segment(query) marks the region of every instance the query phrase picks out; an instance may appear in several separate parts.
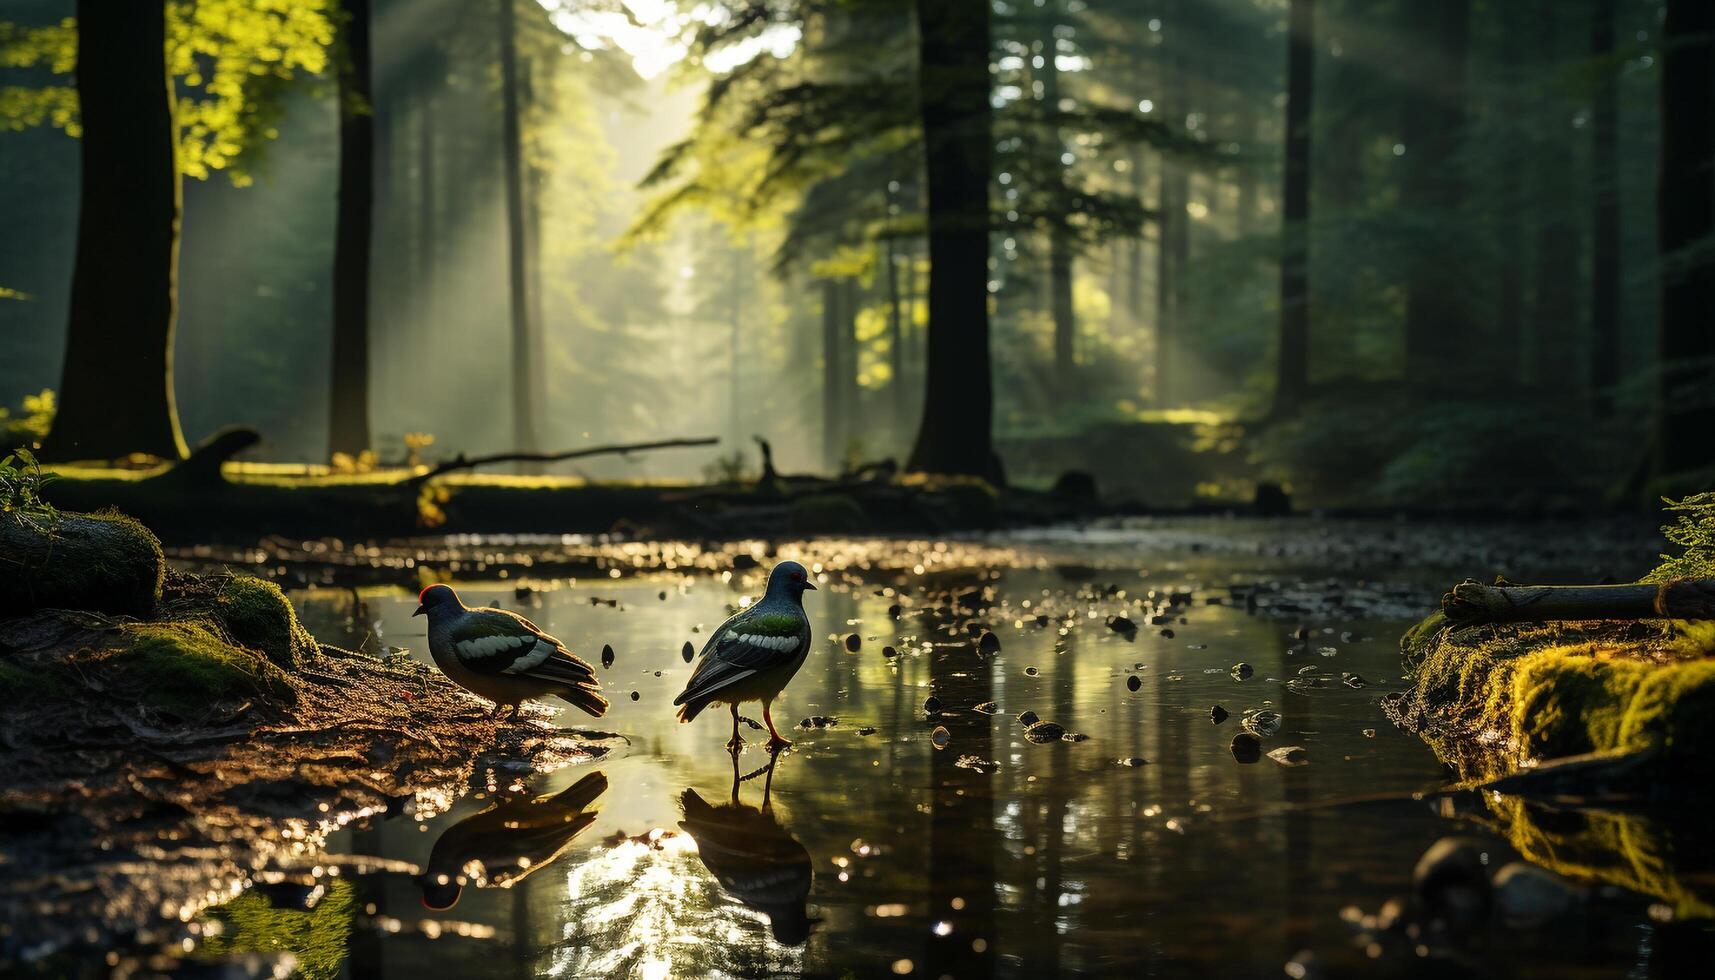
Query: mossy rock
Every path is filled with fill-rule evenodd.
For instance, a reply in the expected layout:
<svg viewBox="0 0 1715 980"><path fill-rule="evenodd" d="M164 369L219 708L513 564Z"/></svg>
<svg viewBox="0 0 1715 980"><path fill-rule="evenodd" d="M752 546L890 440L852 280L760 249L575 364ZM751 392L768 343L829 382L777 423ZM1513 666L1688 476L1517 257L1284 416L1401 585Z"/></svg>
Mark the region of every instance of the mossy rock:
<svg viewBox="0 0 1715 980"><path fill-rule="evenodd" d="M274 663L232 643L217 622L207 619L190 619L170 622L121 624L112 642L79 659L76 666L83 675L99 670L99 683L105 691L183 716L196 716L215 704L257 697L294 701L295 693L285 674Z"/></svg>
<svg viewBox="0 0 1715 980"><path fill-rule="evenodd" d="M867 533L874 530L874 523L859 502L850 495L835 493L824 493L799 497L791 501L788 518L791 529L798 533Z"/></svg>
<svg viewBox="0 0 1715 980"><path fill-rule="evenodd" d="M227 633L240 644L261 651L275 666L292 671L318 654L319 649L313 637L300 622L290 601L278 586L265 580L240 575L223 582L215 599L213 613L226 628Z"/></svg>
<svg viewBox="0 0 1715 980"><path fill-rule="evenodd" d="M111 511L93 514L62 513L52 517L27 516L14 512L0 515L0 616L16 616L47 608L83 610L138 617L150 615L160 598L166 564L160 542L150 530L134 519Z"/></svg>
<svg viewBox="0 0 1715 980"><path fill-rule="evenodd" d="M1650 622L1516 624L1449 628L1438 614L1415 626L1402 640L1402 651L1414 670L1414 689L1395 707L1398 720L1434 740L1449 739L1509 748L1517 758L1550 759L1596 752L1656 751L1662 777L1685 784L1715 778L1715 646L1704 632Z"/></svg>

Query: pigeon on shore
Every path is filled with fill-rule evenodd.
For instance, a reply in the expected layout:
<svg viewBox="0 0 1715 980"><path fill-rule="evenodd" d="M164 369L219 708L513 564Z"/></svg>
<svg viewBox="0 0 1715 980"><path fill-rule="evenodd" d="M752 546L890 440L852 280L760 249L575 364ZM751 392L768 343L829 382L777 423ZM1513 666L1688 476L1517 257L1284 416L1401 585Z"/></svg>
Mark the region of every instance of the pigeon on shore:
<svg viewBox="0 0 1715 980"><path fill-rule="evenodd" d="M557 696L592 715L602 717L609 705L589 664L566 649L562 643L520 615L503 609L466 607L451 587L438 584L423 590L414 614L429 617L428 640L432 659L449 678L469 691L512 710L510 717L516 717L520 701Z"/></svg>
<svg viewBox="0 0 1715 980"><path fill-rule="evenodd" d="M709 638L684 692L675 699L680 722L688 723L712 703L730 705L734 730L727 748L736 752L743 742L738 733L738 707L741 703L760 700L770 734L769 749L776 750L792 744L779 733L771 719L771 704L802 665L810 646L811 628L802 605L803 592L816 589L804 567L796 561L783 561L772 570L763 599L725 621Z"/></svg>

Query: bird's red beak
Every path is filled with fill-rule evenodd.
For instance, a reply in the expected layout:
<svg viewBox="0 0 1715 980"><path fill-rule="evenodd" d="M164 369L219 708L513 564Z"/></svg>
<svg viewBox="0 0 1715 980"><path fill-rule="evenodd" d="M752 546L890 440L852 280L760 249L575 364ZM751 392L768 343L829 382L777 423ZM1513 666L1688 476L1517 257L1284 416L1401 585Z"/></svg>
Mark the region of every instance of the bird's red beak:
<svg viewBox="0 0 1715 980"><path fill-rule="evenodd" d="M415 610L412 615L414 617L426 614L426 609L420 604Z"/></svg>

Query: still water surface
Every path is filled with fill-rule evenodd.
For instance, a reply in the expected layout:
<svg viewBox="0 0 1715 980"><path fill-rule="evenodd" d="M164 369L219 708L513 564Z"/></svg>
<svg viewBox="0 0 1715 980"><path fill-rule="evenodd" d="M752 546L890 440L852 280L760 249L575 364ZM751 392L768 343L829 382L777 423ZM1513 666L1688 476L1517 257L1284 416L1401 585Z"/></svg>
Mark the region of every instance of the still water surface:
<svg viewBox="0 0 1715 980"><path fill-rule="evenodd" d="M725 752L726 712L679 725L670 704L691 671L681 655L761 587L765 567L732 575L662 573L554 583L535 592L515 591L514 580L460 583L464 599L516 608L593 662L611 644L616 662L599 674L615 705L599 727L626 735L607 756L517 785L506 775L431 820L377 819L328 839L330 855L385 857L391 870L349 875L359 912L342 969L349 977L842 976L1301 976L1388 975L1673 976L1711 947L1706 924L1674 920L1659 898L1584 882L1572 910L1526 928L1485 921L1451 933L1378 927L1373 914L1413 889L1413 867L1430 844L1451 833L1473 836L1496 867L1514 853L1452 800L1418 796L1451 780L1426 745L1387 723L1379 699L1403 686L1395 639L1453 571L1388 558L1222 547L1161 535L1069 542L1048 537L1011 541L1013 558L994 567L876 572L860 560L826 564L821 590L805 597L818 642L774 713L796 745L771 759L756 731L736 761ZM340 590L308 589L297 594L308 625L322 638L400 646L427 660L412 596L366 594L358 616ZM1280 715L1262 749L1301 746L1303 765L1238 761L1228 746L1244 719L1261 711ZM472 857L484 861L492 887L466 886L451 909L429 911L421 884ZM1086 739L1034 744L1018 720L1028 710ZM1303 593L1257 612L1244 601L1257 582ZM971 623L1000 639L993 656L978 652ZM1121 613L1139 626L1134 636L1107 626ZM566 708L554 721L581 727L592 721ZM787 729L812 715L833 721Z"/></svg>

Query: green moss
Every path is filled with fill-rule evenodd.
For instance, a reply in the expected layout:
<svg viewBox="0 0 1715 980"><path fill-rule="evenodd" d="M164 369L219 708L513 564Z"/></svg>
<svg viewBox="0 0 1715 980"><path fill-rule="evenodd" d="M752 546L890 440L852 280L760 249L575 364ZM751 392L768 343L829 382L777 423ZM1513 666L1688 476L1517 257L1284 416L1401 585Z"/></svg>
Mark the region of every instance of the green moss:
<svg viewBox="0 0 1715 980"><path fill-rule="evenodd" d="M1547 759L1600 751L1628 751L1656 746L1675 781L1715 777L1715 659L1710 659L1710 638L1697 630L1650 623L1569 623L1498 625L1445 629L1424 621L1401 641L1407 652L1418 651L1413 688L1399 713L1407 723L1434 738L1509 745L1519 757Z"/></svg>
<svg viewBox="0 0 1715 980"><path fill-rule="evenodd" d="M310 909L276 909L267 898L251 890L213 911L206 917L220 925L205 940L199 955L210 960L250 953L291 953L297 960L296 976L311 980L335 980L346 956L356 910L355 887L344 879L331 879L322 898Z"/></svg>
<svg viewBox="0 0 1715 980"><path fill-rule="evenodd" d="M282 672L270 662L230 643L214 623L203 619L171 622L126 625L120 629L121 639L115 644L94 654L92 660L106 671L102 686L131 693L140 701L182 714L195 714L218 702L238 700L266 693L289 698L293 692Z"/></svg>
<svg viewBox="0 0 1715 980"><path fill-rule="evenodd" d="M166 564L158 538L140 523L114 511L92 514L63 514L44 520L17 513L0 513L0 609L0 616L22 615L43 608L77 609L140 617L148 615L159 601Z"/></svg>
<svg viewBox="0 0 1715 980"><path fill-rule="evenodd" d="M259 650L275 665L287 670L296 669L304 660L316 657L318 650L315 640L301 624L290 601L279 588L271 582L248 576L236 576L223 583L216 598L214 611L233 639L245 646Z"/></svg>
<svg viewBox="0 0 1715 980"><path fill-rule="evenodd" d="M58 697L67 695L71 689L65 679L55 674L32 670L0 662L0 698L9 701L26 698Z"/></svg>

